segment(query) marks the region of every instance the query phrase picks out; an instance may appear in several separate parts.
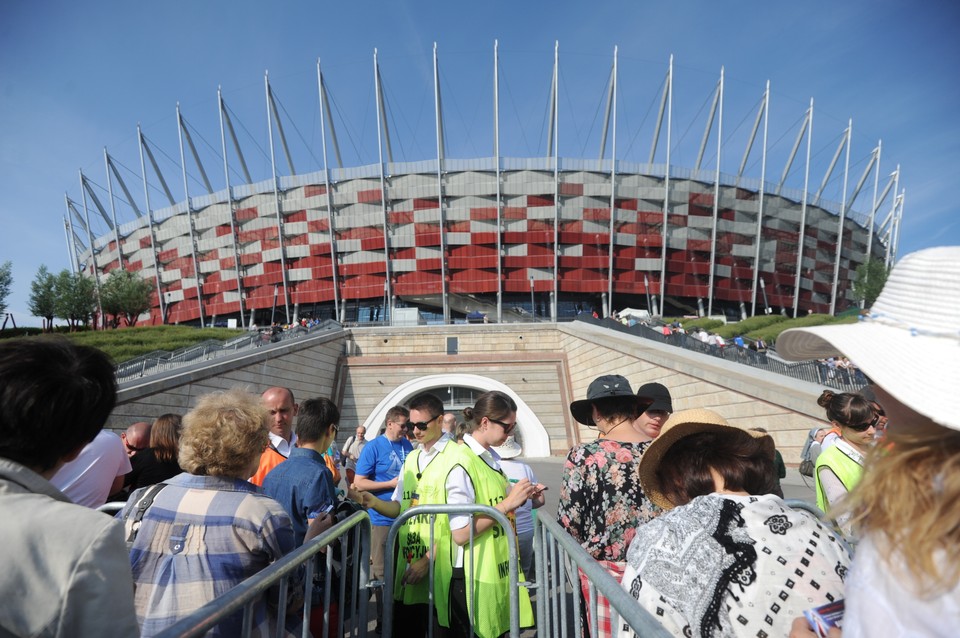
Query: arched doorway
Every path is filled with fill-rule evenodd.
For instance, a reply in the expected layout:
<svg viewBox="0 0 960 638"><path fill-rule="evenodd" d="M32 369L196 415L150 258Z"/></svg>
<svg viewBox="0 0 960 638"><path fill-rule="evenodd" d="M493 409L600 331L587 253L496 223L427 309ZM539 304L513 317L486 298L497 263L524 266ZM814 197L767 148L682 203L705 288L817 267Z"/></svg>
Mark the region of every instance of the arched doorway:
<svg viewBox="0 0 960 638"><path fill-rule="evenodd" d="M550 446L548 434L540 420L525 402L508 386L494 379L478 375L453 373L455 374L429 375L408 381L393 389L372 411L363 424L366 429L368 440L374 438L383 424L387 411L395 405L402 404L418 393L437 388L458 387L471 388L483 392L491 390L501 391L513 398L517 405L517 419L525 457L550 457Z"/></svg>

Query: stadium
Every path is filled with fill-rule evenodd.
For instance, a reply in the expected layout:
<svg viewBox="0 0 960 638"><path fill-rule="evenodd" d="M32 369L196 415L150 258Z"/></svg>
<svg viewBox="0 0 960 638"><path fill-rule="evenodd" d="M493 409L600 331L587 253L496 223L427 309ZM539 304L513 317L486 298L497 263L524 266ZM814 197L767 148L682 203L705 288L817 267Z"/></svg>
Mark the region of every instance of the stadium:
<svg viewBox="0 0 960 638"><path fill-rule="evenodd" d="M660 315L683 314L745 316L766 313L838 313L856 306L853 285L856 267L871 258L893 262L904 204L899 171L880 170L880 143L851 170L851 123L840 134L829 164L812 167L813 103L800 113L781 169L768 158L769 83L738 135L740 161L721 161L721 148L731 157L731 139L724 138L724 77L709 87L702 135L692 165L677 165L673 60L667 67L660 88L648 92L656 114L647 162L618 158L618 62L615 52L602 105L600 153L593 157L560 157L560 95L556 51L546 119L546 152L535 158L500 155L498 59L494 51L492 156L449 158L435 47L433 107L435 156L412 161L394 161L381 77L374 55L378 163L343 167L324 75L317 64L322 167L306 174L294 171L282 114L267 78L265 82L270 174L259 182L251 177L229 108L219 95L220 166L205 166L178 107L177 128L184 197L175 198L156 159L156 148L138 131L140 185L123 178L116 159L105 151L106 185L101 187L81 172L81 199L66 197L65 229L71 264L100 282L116 268L139 272L154 288L152 308L140 323L170 323L260 325L309 317L356 321L410 321L410 312L420 322L558 320L586 311L606 315L627 307ZM215 190L208 175L215 170L224 176L224 187ZM187 160L192 157L191 179L205 192L189 192ZM132 213L124 223L117 219L118 202ZM823 194L840 191L835 201Z"/></svg>

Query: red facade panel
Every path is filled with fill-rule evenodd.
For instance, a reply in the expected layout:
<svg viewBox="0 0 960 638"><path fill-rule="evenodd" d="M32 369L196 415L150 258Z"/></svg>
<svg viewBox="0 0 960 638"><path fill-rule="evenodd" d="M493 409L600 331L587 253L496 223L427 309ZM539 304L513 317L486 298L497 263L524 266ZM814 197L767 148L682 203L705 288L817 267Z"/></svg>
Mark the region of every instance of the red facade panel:
<svg viewBox="0 0 960 638"><path fill-rule="evenodd" d="M380 189L370 189L368 190L362 190L357 192L357 203L380 203L382 200L382 194Z"/></svg>

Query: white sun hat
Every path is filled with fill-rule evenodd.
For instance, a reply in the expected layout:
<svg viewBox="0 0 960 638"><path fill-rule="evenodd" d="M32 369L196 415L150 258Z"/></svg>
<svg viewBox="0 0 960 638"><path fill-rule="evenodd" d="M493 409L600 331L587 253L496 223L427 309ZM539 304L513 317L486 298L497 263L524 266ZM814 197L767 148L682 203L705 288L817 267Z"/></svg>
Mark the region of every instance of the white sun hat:
<svg viewBox="0 0 960 638"><path fill-rule="evenodd" d="M855 324L790 329L783 332L776 341L776 352L785 359L797 361L842 354L850 358L872 381L908 407L951 429L960 430L960 246L926 249L907 255L893 269L882 291L870 311Z"/></svg>
<svg viewBox="0 0 960 638"><path fill-rule="evenodd" d="M496 446L493 448L502 459L510 459L519 456L522 452L522 448L513 435L509 435L501 446Z"/></svg>

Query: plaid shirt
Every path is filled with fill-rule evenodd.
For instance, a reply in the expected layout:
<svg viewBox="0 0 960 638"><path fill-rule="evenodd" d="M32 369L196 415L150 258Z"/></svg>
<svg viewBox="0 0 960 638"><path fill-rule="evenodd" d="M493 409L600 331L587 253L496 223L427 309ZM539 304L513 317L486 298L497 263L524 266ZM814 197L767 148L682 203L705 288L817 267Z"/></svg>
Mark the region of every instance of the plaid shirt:
<svg viewBox="0 0 960 638"><path fill-rule="evenodd" d="M585 635L591 635L600 638L609 638L613 635L612 628L611 608L609 600L596 588L595 593L597 604L597 620L598 628L594 633L587 630L591 626L589 608L590 599L589 590L590 583L586 573L578 569L584 605L582 609L585 616L584 631ZM625 571L626 563L613 561L599 560L598 564L604 568L619 583Z"/></svg>
<svg viewBox="0 0 960 638"><path fill-rule="evenodd" d="M206 476L196 476L184 473L170 479L146 512L130 554L135 590L135 607L143 636L152 636L216 598L295 548L294 533L289 516L277 502L259 492L258 488L244 480ZM265 600L254 607L253 635L267 635L274 623L268 615ZM208 636L234 636L240 634L243 613L239 612L218 625ZM140 490L132 495L118 518L124 518L136 505L144 492ZM133 517L124 524L128 535Z"/></svg>

